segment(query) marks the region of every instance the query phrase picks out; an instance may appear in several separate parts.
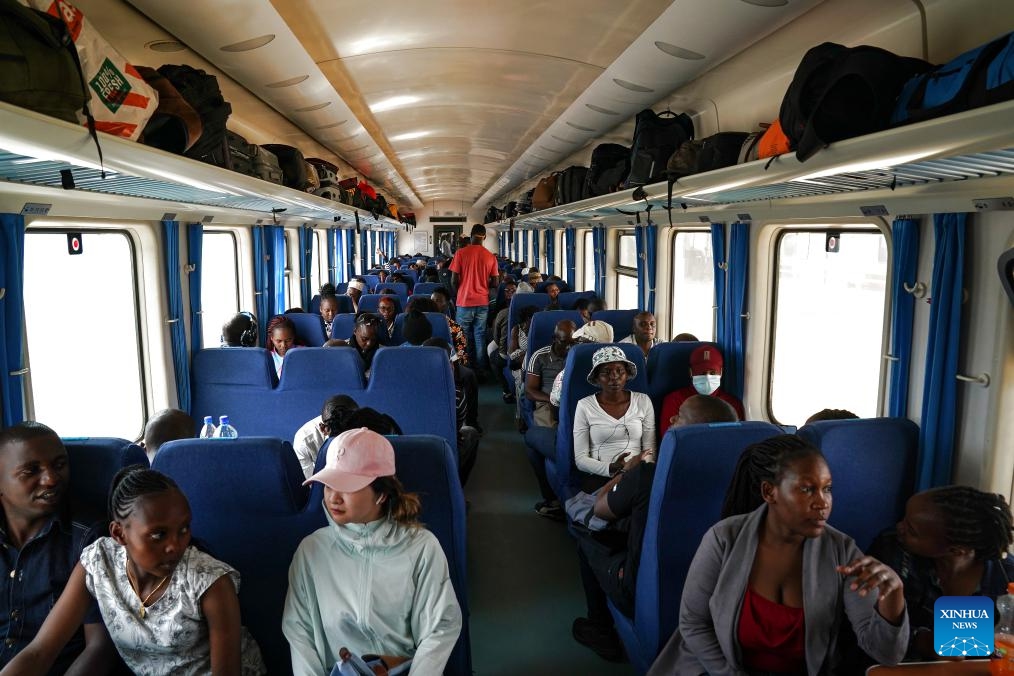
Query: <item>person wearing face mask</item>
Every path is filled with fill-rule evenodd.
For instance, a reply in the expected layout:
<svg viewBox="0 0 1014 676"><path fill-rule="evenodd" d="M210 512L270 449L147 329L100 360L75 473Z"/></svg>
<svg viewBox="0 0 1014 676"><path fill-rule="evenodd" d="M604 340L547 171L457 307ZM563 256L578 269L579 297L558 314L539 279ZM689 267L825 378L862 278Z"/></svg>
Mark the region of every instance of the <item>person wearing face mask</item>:
<svg viewBox="0 0 1014 676"><path fill-rule="evenodd" d="M723 390L721 384L723 369L723 357L718 348L709 344L698 346L691 354L689 369L693 384L670 393L663 399L660 421L661 430L667 430L675 424L680 408L687 399L698 394L713 396L726 402L732 406L741 420L745 419L743 406L739 399Z"/></svg>

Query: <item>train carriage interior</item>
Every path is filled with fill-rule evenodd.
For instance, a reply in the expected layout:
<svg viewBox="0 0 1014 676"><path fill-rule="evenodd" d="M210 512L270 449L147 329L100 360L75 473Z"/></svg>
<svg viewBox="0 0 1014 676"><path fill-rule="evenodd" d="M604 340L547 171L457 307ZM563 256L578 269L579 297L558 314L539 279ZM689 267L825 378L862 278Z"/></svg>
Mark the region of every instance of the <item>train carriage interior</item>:
<svg viewBox="0 0 1014 676"><path fill-rule="evenodd" d="M71 462L69 501L75 514L102 519L112 476L137 461L173 477L191 501L194 537L241 574L240 609L272 675L293 673L282 621L289 567L300 541L328 522L323 485L302 482L327 464L326 432L304 459L299 438L330 396L344 394L395 422L392 446L404 487L421 495L421 519L440 543L463 621L443 674L646 674L685 620L680 608L695 552L720 518L740 454L749 446L788 433L821 450L834 480L834 511L823 519L865 551L905 516L909 497L936 486L963 485L1010 500L1014 489L1014 7L1010 0L519 0L515 2L267 0L0 0L0 143L0 307L3 428L39 420L63 437ZM656 458L629 609L609 601L608 639L581 640L578 619L591 614L583 543L590 531L569 506L630 470L608 460L594 489L579 427L587 423L589 397L608 389L597 345L570 344L567 322L589 341L615 344L629 399L648 406L643 446ZM690 424L666 413L675 392L701 393L697 364L713 352L733 422ZM175 441L143 456L145 423L165 408L189 413L197 437L206 416L227 416L240 438ZM25 12L66 41L49 45L44 75L25 66ZM462 271L473 243L494 254L497 273ZM462 284L473 276L488 290L487 305L465 301ZM232 345L226 327L240 312L256 318ZM846 410L856 419L809 421L821 409ZM476 378L476 398L463 395L462 367ZM291 324L293 348L274 342ZM967 673L987 673L986 661L970 661ZM356 342L375 331L381 347Z"/></svg>

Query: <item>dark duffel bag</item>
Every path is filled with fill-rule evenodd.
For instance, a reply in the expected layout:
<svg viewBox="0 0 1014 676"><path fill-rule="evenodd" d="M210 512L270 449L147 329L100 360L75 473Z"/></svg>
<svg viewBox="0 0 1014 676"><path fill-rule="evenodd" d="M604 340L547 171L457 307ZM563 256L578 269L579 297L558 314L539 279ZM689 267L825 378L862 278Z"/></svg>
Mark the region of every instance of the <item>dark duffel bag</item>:
<svg viewBox="0 0 1014 676"><path fill-rule="evenodd" d="M78 115L90 97L85 87L77 57L77 51L65 24L62 20L23 5L16 0L0 0L0 99L11 104L73 123L79 124Z"/></svg>
<svg viewBox="0 0 1014 676"><path fill-rule="evenodd" d="M693 120L686 114L677 114L667 111L659 115L648 109L644 109L636 117L634 134L630 160L630 170L625 183L625 187L634 187L657 182L666 179L666 168L668 160L684 142L694 138Z"/></svg>
<svg viewBox="0 0 1014 676"><path fill-rule="evenodd" d="M538 183L534 191L532 200L533 208L537 211L550 208L556 205L557 185L559 174L557 171L547 176L543 177Z"/></svg>
<svg viewBox="0 0 1014 676"><path fill-rule="evenodd" d="M504 210L504 218L510 219L515 217L519 214L518 207L518 201L510 201L505 205Z"/></svg>
<svg viewBox="0 0 1014 676"><path fill-rule="evenodd" d="M205 72L186 65L163 65L157 69L159 73L166 77L191 107L197 112L201 119L202 131L200 138L186 151L185 156L223 167L222 151L226 144L226 123L232 111L231 106L222 96L216 77Z"/></svg>
<svg viewBox="0 0 1014 676"><path fill-rule="evenodd" d="M494 223L495 222L501 220L501 214L499 209L494 206L490 206L487 211L484 217L484 224Z"/></svg>
<svg viewBox="0 0 1014 676"><path fill-rule="evenodd" d="M534 188L525 193L518 202L518 214L527 214L532 212L533 210L532 200L534 192Z"/></svg>
<svg viewBox="0 0 1014 676"><path fill-rule="evenodd" d="M556 187L556 205L562 205L582 200L584 197L586 178L588 171L587 167L575 165L567 168L559 176Z"/></svg>
<svg viewBox="0 0 1014 676"><path fill-rule="evenodd" d="M263 147L255 145L251 145L251 150L253 154L253 175L263 180L279 185L283 185L283 171L276 155Z"/></svg>
<svg viewBox="0 0 1014 676"><path fill-rule="evenodd" d="M303 191L307 190L312 185L308 176L307 163L304 156L300 150L294 147L282 144L266 144L261 147L275 154L283 175L283 184L288 187Z"/></svg>
<svg viewBox="0 0 1014 676"><path fill-rule="evenodd" d="M203 128L200 116L167 78L156 70L145 66L135 66L136 70L146 83L158 93L158 105L154 113L145 125L139 141L143 144L173 153L182 155L199 140L203 132Z"/></svg>
<svg viewBox="0 0 1014 676"><path fill-rule="evenodd" d="M829 42L812 48L805 54L783 99L779 115L780 124L799 161L804 161L830 143L879 131L888 128L894 103L906 81L915 75L933 69L932 65L920 59L899 56L879 48L868 46L847 47Z"/></svg>
<svg viewBox="0 0 1014 676"><path fill-rule="evenodd" d="M704 139L684 142L667 164L667 173L670 180L731 166L736 164L743 144L749 134L745 132L721 132Z"/></svg>
<svg viewBox="0 0 1014 676"><path fill-rule="evenodd" d="M1010 33L965 53L929 72L915 76L904 85L895 105L891 119L892 126L899 126L1007 100L1014 98L1014 33Z"/></svg>
<svg viewBox="0 0 1014 676"><path fill-rule="evenodd" d="M589 169L586 178L586 186L585 191L587 198L611 193L619 189L626 179L630 169L631 148L618 144L607 143L596 146L592 152Z"/></svg>

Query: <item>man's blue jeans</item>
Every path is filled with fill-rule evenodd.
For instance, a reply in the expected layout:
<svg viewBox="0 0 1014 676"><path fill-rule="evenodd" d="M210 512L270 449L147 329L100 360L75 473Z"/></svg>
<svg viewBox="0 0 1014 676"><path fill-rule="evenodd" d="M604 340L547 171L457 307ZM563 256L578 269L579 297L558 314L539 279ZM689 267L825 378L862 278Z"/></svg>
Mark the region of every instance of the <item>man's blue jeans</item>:
<svg viewBox="0 0 1014 676"><path fill-rule="evenodd" d="M486 325L488 313L488 306L456 307L456 321L461 327L466 337L468 346L469 363L476 369L488 368L488 360L486 350Z"/></svg>

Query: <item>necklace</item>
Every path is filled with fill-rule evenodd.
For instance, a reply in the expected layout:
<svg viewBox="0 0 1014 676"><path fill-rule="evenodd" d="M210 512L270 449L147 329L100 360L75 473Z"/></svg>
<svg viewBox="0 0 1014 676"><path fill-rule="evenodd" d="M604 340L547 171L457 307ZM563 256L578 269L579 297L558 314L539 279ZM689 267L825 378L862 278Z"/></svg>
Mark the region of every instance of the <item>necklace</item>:
<svg viewBox="0 0 1014 676"><path fill-rule="evenodd" d="M170 575L166 575L146 597L141 599L139 584L135 582L131 574L126 559L125 562L125 571L132 589L135 593L141 602L138 612L139 619L143 619L147 616L145 607L150 599L158 592L168 579Z"/></svg>

